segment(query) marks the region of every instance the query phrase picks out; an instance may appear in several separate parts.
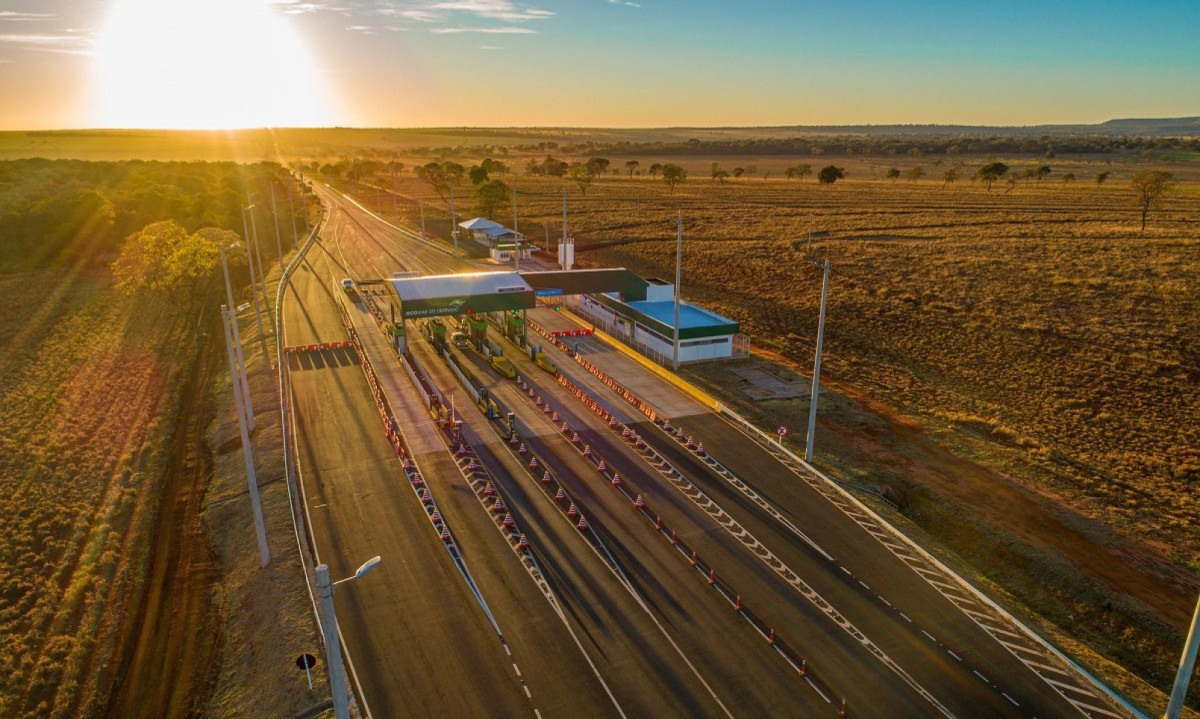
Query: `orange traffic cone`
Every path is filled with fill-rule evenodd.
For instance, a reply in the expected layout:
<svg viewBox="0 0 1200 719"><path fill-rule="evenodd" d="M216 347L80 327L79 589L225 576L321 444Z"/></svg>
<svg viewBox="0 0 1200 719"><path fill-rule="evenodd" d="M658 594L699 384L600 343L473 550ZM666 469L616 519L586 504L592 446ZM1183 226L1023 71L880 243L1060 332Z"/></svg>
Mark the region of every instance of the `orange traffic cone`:
<svg viewBox="0 0 1200 719"><path fill-rule="evenodd" d="M576 528L581 531L585 531L589 529L588 523L585 517L580 516Z"/></svg>
<svg viewBox="0 0 1200 719"><path fill-rule="evenodd" d="M544 471L541 482L545 484L549 484L553 481L551 476L548 471Z"/></svg>
<svg viewBox="0 0 1200 719"><path fill-rule="evenodd" d="M500 513L506 511L505 506L501 498L497 497L495 502L493 505L493 511L496 513Z"/></svg>
<svg viewBox="0 0 1200 719"><path fill-rule="evenodd" d="M560 502L566 499L565 491L560 486L555 496L555 500Z"/></svg>
<svg viewBox="0 0 1200 719"><path fill-rule="evenodd" d="M614 472L612 477L611 482L614 487L619 487L622 485L622 481L620 477L619 473Z"/></svg>
<svg viewBox="0 0 1200 719"><path fill-rule="evenodd" d="M567 511L567 515L572 518L576 517L579 513L579 511L574 503L571 503Z"/></svg>
<svg viewBox="0 0 1200 719"><path fill-rule="evenodd" d="M598 464L597 469L600 473L606 473L607 469L606 465L603 459L601 459Z"/></svg>
<svg viewBox="0 0 1200 719"><path fill-rule="evenodd" d="M529 466L530 469L536 469L540 467L537 457L533 456L530 461Z"/></svg>
<svg viewBox="0 0 1200 719"><path fill-rule="evenodd" d="M510 513L505 513L503 520L503 524L506 528L510 528L514 527L515 523Z"/></svg>
<svg viewBox="0 0 1200 719"><path fill-rule="evenodd" d="M482 491L483 496L488 497L495 495L495 490L491 482L489 480Z"/></svg>
<svg viewBox="0 0 1200 719"><path fill-rule="evenodd" d="M529 542L525 534L522 533L519 538L517 546L518 550L528 550L529 546Z"/></svg>
<svg viewBox="0 0 1200 719"><path fill-rule="evenodd" d="M645 504L644 500L639 493L634 500L633 505L636 509L641 510L645 508Z"/></svg>
<svg viewBox="0 0 1200 719"><path fill-rule="evenodd" d="M430 515L431 522L435 524L442 524L442 519L440 514L438 511L434 510Z"/></svg>
<svg viewBox="0 0 1200 719"><path fill-rule="evenodd" d="M448 528L443 527L442 532L441 530L440 537L441 541L445 542L449 542L451 538L450 532L449 532Z"/></svg>

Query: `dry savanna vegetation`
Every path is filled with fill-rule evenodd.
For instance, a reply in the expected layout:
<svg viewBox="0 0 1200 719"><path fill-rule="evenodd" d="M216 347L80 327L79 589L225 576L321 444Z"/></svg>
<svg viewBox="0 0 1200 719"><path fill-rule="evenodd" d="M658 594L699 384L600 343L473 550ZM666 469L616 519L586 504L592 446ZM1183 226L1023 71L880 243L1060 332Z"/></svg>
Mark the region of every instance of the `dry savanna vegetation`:
<svg viewBox="0 0 1200 719"><path fill-rule="evenodd" d="M178 619L167 610L162 626L141 626L153 539L158 533L184 530L161 521L168 479L182 460L171 450L183 417L184 392L216 324L211 320L218 301L216 241L229 242L233 228L241 229L240 200L247 188L269 182L278 168L225 165L19 161L0 163L0 297L6 310L0 318L0 496L6 523L0 540L0 644L7 659L0 677L0 715L7 717L90 717L116 711L114 691L137 667L131 660L131 647ZM185 684L198 694L206 679L202 673ZM244 284L244 260L233 269ZM200 593L212 590L190 574ZM205 475L183 477L202 486ZM204 647L206 638L195 635L195 646Z"/></svg>

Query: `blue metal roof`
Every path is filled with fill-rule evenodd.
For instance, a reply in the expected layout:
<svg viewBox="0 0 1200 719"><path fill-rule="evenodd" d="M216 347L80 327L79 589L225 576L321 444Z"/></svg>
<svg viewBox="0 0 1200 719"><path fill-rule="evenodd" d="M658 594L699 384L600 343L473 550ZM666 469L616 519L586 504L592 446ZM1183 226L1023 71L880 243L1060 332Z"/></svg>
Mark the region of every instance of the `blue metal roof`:
<svg viewBox="0 0 1200 719"><path fill-rule="evenodd" d="M739 323L686 301L680 301L680 338L686 339L727 334L735 334L740 331ZM653 321L654 329L665 335L673 334L674 323L674 301L635 301L621 302L615 293L604 293L604 298L611 301L606 304L623 314L643 317ZM622 306L633 312L621 312Z"/></svg>

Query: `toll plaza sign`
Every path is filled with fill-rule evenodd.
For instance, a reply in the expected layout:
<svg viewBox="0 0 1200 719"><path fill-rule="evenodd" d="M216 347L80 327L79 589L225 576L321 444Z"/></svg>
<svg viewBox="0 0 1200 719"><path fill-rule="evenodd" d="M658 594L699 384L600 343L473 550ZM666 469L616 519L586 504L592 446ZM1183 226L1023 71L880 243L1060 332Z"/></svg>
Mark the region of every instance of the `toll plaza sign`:
<svg viewBox="0 0 1200 719"><path fill-rule="evenodd" d="M533 308L537 305L532 291L518 292L492 293L458 297L410 299L401 301L401 315L406 319L488 312L498 312Z"/></svg>

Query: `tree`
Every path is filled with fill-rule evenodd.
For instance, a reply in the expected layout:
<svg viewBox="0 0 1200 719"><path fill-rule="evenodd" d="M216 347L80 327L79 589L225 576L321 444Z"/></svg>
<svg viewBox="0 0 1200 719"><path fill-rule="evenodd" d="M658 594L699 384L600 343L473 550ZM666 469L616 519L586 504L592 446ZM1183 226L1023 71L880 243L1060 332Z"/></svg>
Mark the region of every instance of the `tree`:
<svg viewBox="0 0 1200 719"><path fill-rule="evenodd" d="M790 181L795 178L797 173L795 167L787 167L784 173L786 179Z"/></svg>
<svg viewBox="0 0 1200 719"><path fill-rule="evenodd" d="M839 179L843 179L845 175L844 168L840 168L833 165L829 165L821 169L817 175L818 181L822 184L833 184Z"/></svg>
<svg viewBox="0 0 1200 719"><path fill-rule="evenodd" d="M910 169L907 173L908 178L914 182L918 180L926 174L922 166L917 166Z"/></svg>
<svg viewBox="0 0 1200 719"><path fill-rule="evenodd" d="M588 165L576 165L571 167L568 171L570 178L576 182L580 189L582 194L586 197L586 191L595 178L595 174L591 170Z"/></svg>
<svg viewBox="0 0 1200 719"><path fill-rule="evenodd" d="M1131 181L1131 186L1134 192L1133 204L1140 209L1141 217L1141 232L1145 231L1149 211L1161 205L1161 201L1164 194L1174 187L1174 178L1172 173L1163 171L1154 170L1138 172Z"/></svg>
<svg viewBox="0 0 1200 719"><path fill-rule="evenodd" d="M1095 182L1098 187L1104 184L1104 183L1109 177L1111 173L1108 171L1100 172L1095 174Z"/></svg>
<svg viewBox="0 0 1200 719"><path fill-rule="evenodd" d="M1076 176L1072 173L1065 173L1061 179L1064 185L1074 182L1076 180Z"/></svg>
<svg viewBox="0 0 1200 719"><path fill-rule="evenodd" d="M943 189L950 184L954 183L958 178L958 174L956 169L952 168L945 171L943 178L944 180Z"/></svg>
<svg viewBox="0 0 1200 719"><path fill-rule="evenodd" d="M509 169L505 163L491 158L487 158L482 161L481 166L487 172L489 176L494 175L506 175L509 173Z"/></svg>
<svg viewBox="0 0 1200 719"><path fill-rule="evenodd" d="M640 165L639 161L635 160L630 160L625 163L628 173L630 180L633 176L635 171Z"/></svg>
<svg viewBox="0 0 1200 719"><path fill-rule="evenodd" d="M728 176L728 172L721 168L718 162L714 161L711 165L710 173L712 181L715 182L719 180L723 182Z"/></svg>
<svg viewBox="0 0 1200 719"><path fill-rule="evenodd" d="M649 172L652 178L656 178L658 174L662 172L663 168L663 165L659 163L653 163L648 169Z"/></svg>
<svg viewBox="0 0 1200 719"><path fill-rule="evenodd" d="M1008 166L1000 162L991 162L979 168L975 173L975 177L986 184L989 192L993 183L1005 175L1009 170Z"/></svg>
<svg viewBox="0 0 1200 719"><path fill-rule="evenodd" d="M893 181L900 177L901 171L897 168L893 167L888 170L886 175L888 179Z"/></svg>
<svg viewBox="0 0 1200 719"><path fill-rule="evenodd" d="M797 177L801 180L812 172L812 168L810 164L800 164L795 167L795 172Z"/></svg>
<svg viewBox="0 0 1200 719"><path fill-rule="evenodd" d="M130 292L142 289L153 291L166 291L179 290L189 283L212 275L219 261L219 248L212 238L230 244L237 239L233 232L217 230L218 234L202 231L189 235L184 228L171 219L150 224L127 237L117 258L111 265L119 289Z"/></svg>
<svg viewBox="0 0 1200 719"><path fill-rule="evenodd" d="M588 159L585 165L592 176L597 176L605 174L609 168L610 162L608 159L597 157L593 157Z"/></svg>
<svg viewBox="0 0 1200 719"><path fill-rule="evenodd" d="M468 175L473 185L480 185L489 180L489 175L488 170L481 166L472 166L468 172Z"/></svg>
<svg viewBox="0 0 1200 719"><path fill-rule="evenodd" d="M686 170L680 166L670 163L664 164L661 170L664 180L670 189L672 193L676 185L685 181L687 176Z"/></svg>
<svg viewBox="0 0 1200 719"><path fill-rule="evenodd" d="M499 180L491 180L478 186L474 192L475 208L482 215L491 219L495 212L510 205L512 201L512 194L509 186Z"/></svg>
<svg viewBox="0 0 1200 719"><path fill-rule="evenodd" d="M739 179L745 174L746 170L741 167L735 167L732 173L735 179Z"/></svg>
<svg viewBox="0 0 1200 719"><path fill-rule="evenodd" d="M1047 176L1052 173L1051 167L1047 165L1043 165L1036 168L1035 173L1038 185Z"/></svg>

